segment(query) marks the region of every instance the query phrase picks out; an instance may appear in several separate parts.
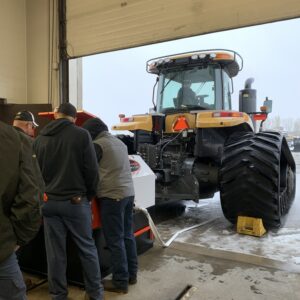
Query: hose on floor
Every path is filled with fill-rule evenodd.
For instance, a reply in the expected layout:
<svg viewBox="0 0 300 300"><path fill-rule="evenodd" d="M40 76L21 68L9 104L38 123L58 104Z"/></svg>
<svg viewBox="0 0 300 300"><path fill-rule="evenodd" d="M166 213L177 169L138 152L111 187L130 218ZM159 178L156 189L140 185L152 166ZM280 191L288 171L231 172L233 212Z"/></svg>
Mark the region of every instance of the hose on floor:
<svg viewBox="0 0 300 300"><path fill-rule="evenodd" d="M150 227L155 238L160 245L164 248L169 247L172 242L182 233L195 228L202 226L211 222L215 220L210 220L191 226L178 231L166 242L164 242L158 230L153 221L151 216L147 210L147 209L140 207L134 207L135 211L137 211L141 212L147 217L149 224Z"/></svg>

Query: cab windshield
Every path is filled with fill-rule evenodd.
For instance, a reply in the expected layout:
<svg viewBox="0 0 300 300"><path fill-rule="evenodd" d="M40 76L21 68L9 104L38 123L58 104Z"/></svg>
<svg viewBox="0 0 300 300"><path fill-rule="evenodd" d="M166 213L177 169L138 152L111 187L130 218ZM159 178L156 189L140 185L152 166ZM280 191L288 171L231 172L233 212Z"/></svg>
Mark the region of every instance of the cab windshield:
<svg viewBox="0 0 300 300"><path fill-rule="evenodd" d="M157 111L163 113L178 110L193 110L212 109L216 109L216 100L215 89L216 91L215 82L215 74L216 66L208 66L207 68L195 67L191 69L178 70L167 71L159 76L159 82L157 98Z"/></svg>

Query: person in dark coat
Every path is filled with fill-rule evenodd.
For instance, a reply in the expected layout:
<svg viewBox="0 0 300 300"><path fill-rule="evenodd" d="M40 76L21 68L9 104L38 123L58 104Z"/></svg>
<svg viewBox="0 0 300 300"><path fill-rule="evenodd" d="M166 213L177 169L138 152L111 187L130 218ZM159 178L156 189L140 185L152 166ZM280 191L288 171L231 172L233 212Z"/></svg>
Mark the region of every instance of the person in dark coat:
<svg viewBox="0 0 300 300"><path fill-rule="evenodd" d="M33 140L32 138L35 134L35 130L39 125L36 123L34 115L30 111L26 111L24 110L17 113L14 118L13 125L14 129L16 129L19 133L21 135L22 139L26 139L29 144L31 145L32 151L31 151L33 167L35 176L37 180L39 189L39 199L41 203L42 201L44 196L45 186L44 182L36 156L34 152L33 151Z"/></svg>
<svg viewBox="0 0 300 300"><path fill-rule="evenodd" d="M37 156L45 183L46 198L42 210L48 267L48 276L49 290L53 300L66 300L68 294L66 276L67 259L66 255L66 241L67 231L71 234L73 240L77 246L82 266L86 291L90 300L103 300L103 287L101 283L100 267L97 250L92 236L91 211L90 201L96 194L98 178L98 166L94 149L91 138L87 131L75 125L76 117L76 108L68 102L60 105L58 109L54 114L55 120L49 123L40 133L34 142L34 150Z"/></svg>
<svg viewBox="0 0 300 300"><path fill-rule="evenodd" d="M90 132L93 140L99 163L99 181L97 191L97 197L100 202L102 226L106 242L111 254L112 276L112 280L103 280L104 290L119 293L128 293L128 284L135 284L137 281L137 274L138 266L136 244L133 232L133 217L134 195L134 189L127 149L126 145L120 140L109 133L106 124L101 120L97 118L93 118L86 121L82 126Z"/></svg>
<svg viewBox="0 0 300 300"><path fill-rule="evenodd" d="M31 137L34 137L35 134L35 130L38 126L37 122L36 124L35 118L32 112L24 110L22 111L20 111L15 115L13 123L13 126L22 132Z"/></svg>
<svg viewBox="0 0 300 300"><path fill-rule="evenodd" d="M26 300L26 289L15 253L16 250L30 241L35 236L39 229L41 220L39 207L38 194L39 191L32 165L31 146L29 142L10 126L0 122L0 154L0 221L0 299L21 300Z"/></svg>

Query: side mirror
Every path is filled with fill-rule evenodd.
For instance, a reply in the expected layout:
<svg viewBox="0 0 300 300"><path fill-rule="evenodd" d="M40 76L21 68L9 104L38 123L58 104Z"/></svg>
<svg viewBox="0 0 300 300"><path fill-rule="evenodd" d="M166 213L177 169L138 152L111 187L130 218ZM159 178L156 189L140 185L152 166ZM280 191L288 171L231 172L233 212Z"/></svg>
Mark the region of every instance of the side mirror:
<svg viewBox="0 0 300 300"><path fill-rule="evenodd" d="M266 99L263 104L263 105L265 108L265 112L267 113L271 113L272 111L272 100L269 100L267 96Z"/></svg>

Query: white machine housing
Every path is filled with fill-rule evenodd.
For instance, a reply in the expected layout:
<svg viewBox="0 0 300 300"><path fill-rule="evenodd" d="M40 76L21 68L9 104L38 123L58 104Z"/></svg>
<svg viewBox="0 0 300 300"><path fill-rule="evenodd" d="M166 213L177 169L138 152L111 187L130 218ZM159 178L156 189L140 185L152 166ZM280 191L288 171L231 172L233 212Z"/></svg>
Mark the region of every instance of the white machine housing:
<svg viewBox="0 0 300 300"><path fill-rule="evenodd" d="M155 182L156 176L150 168L142 158L138 155L129 155L132 176L134 185L135 193L135 203L136 207L145 208L155 205Z"/></svg>

